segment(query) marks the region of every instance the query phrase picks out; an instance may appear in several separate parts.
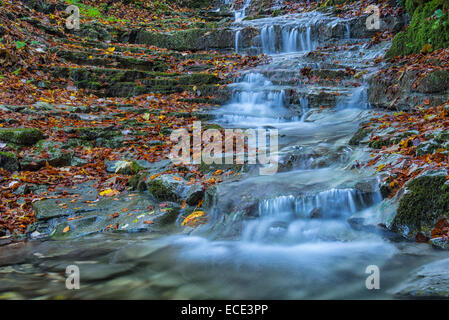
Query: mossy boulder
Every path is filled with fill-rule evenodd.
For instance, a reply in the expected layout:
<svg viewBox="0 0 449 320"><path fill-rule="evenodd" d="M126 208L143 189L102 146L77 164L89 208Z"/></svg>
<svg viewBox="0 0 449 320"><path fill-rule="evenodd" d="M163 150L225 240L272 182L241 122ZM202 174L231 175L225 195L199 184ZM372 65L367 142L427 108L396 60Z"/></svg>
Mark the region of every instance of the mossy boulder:
<svg viewBox="0 0 449 320"><path fill-rule="evenodd" d="M32 145L44 138L43 133L37 129L33 128L26 128L8 129L0 128L0 141L7 142L22 146L27 146Z"/></svg>
<svg viewBox="0 0 449 320"><path fill-rule="evenodd" d="M48 162L51 166L55 167L59 167L66 166L70 165L74 153L72 150L68 150L63 143L54 141L42 140L36 144L34 148L26 152L23 157L20 161L20 165L22 170L37 170L42 167Z"/></svg>
<svg viewBox="0 0 449 320"><path fill-rule="evenodd" d="M406 30L399 33L395 36L391 47L386 56L388 59L390 57L406 55L420 52L427 47L426 51L430 51L449 47L449 12L446 10L449 9L449 2L446 0L406 0L406 7L409 13L413 15L410 25Z"/></svg>
<svg viewBox="0 0 449 320"><path fill-rule="evenodd" d="M161 179L153 179L155 180L150 180L147 184L148 191L157 199L160 201L177 201L179 198L177 194L176 194L171 186Z"/></svg>
<svg viewBox="0 0 449 320"><path fill-rule="evenodd" d="M408 238L414 238L418 232L425 234L429 234L434 225L438 220L449 216L449 184L446 179L447 171L443 169L436 171L428 171L423 173L414 179L410 181L405 185L402 196L400 197L398 209L391 226L392 230L400 233Z"/></svg>

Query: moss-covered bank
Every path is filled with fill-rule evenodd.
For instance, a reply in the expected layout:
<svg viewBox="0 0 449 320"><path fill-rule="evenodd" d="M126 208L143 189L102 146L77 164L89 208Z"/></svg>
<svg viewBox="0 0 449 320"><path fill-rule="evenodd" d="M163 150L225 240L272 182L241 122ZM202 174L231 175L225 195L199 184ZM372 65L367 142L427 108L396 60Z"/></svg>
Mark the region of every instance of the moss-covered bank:
<svg viewBox="0 0 449 320"><path fill-rule="evenodd" d="M388 57L400 56L422 52L426 52L449 47L449 2L446 0L406 0L405 5L407 10L412 16L412 20L409 27L395 36L392 46L385 56Z"/></svg>

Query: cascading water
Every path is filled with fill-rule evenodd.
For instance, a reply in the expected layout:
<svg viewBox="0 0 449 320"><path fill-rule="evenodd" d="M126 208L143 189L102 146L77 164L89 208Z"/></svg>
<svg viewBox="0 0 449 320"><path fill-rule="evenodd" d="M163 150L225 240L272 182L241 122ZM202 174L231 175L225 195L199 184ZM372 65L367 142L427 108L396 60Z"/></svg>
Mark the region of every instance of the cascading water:
<svg viewBox="0 0 449 320"><path fill-rule="evenodd" d="M245 0L245 1L241 9L235 10L234 17L235 22L239 22L243 20L246 16L246 9L250 6L251 2L251 0Z"/></svg>
<svg viewBox="0 0 449 320"><path fill-rule="evenodd" d="M270 63L248 72L232 85L232 100L217 110L217 122L223 126L241 128L265 127L279 129L279 154L285 158L300 160L300 166L281 162L279 172L271 176L259 176L250 171L236 175L208 190L207 201L211 205L202 207L211 223L197 228L183 227L174 231L127 234L116 232L99 233L83 239L72 239L70 247L59 241L33 241L5 246L0 255L0 281L6 297L16 298L16 291L29 298L118 299L354 299L392 298L390 290L413 268L430 260L436 253L415 245L392 242L377 225L387 222L379 208L381 199L373 172L361 169L351 169L354 159L370 159L369 152L347 144L360 122L373 117L366 109L366 87L353 85L360 80L328 83L326 69L337 74L347 66L362 71L369 69L366 63L380 55L377 46L361 47L346 40L350 31L347 21L317 13L307 13L301 16L266 18L240 22L237 27L248 24L261 32L252 41L272 56ZM323 55L304 55L301 51L311 51L318 45L325 47L316 31L326 27L329 22L343 33L331 40L345 46L344 50L319 50ZM81 265L82 290L66 290L64 277L57 278L74 262ZM370 264L381 268L381 290L367 290L365 270ZM304 67L312 68L325 76L305 85L297 81ZM244 52L243 39L243 33L236 32L236 51ZM291 111L299 106L302 121L292 120ZM235 15L237 21L244 18L247 2ZM347 98L336 101L335 92ZM26 285L27 290L19 291L17 284ZM50 274L56 281L49 281L43 274ZM188 212L182 211L179 220Z"/></svg>
<svg viewBox="0 0 449 320"><path fill-rule="evenodd" d="M262 49L264 53L271 54L276 52L276 39L274 26L267 26L262 28L260 36L261 36L262 48Z"/></svg>
<svg viewBox="0 0 449 320"><path fill-rule="evenodd" d="M286 26L281 29L281 40L278 39L274 26L264 26L261 30L260 34L262 46L262 52L267 54L284 53L304 52L308 52L314 49L316 45L312 39L312 26L307 26L302 32L300 27L294 27Z"/></svg>
<svg viewBox="0 0 449 320"><path fill-rule="evenodd" d="M218 114L222 116L222 121L229 123L245 125L246 124L257 124L261 125L266 123L282 121L283 117L287 115L288 111L284 106L284 100L285 92L282 90L269 90L274 85L260 73L249 73L244 76L240 82L236 83L233 93L233 97L230 103L223 108L218 110Z"/></svg>

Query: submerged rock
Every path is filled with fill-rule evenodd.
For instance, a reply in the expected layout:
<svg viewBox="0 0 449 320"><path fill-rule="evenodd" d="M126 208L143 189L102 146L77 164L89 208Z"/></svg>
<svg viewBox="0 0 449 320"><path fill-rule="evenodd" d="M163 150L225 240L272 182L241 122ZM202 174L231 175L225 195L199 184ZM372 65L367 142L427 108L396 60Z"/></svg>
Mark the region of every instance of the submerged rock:
<svg viewBox="0 0 449 320"><path fill-rule="evenodd" d="M402 283L395 292L396 296L407 298L407 297L422 298L449 298L449 259L446 259L428 264L413 272L409 279Z"/></svg>
<svg viewBox="0 0 449 320"><path fill-rule="evenodd" d="M34 227L29 230L30 234L34 232L47 235L54 239L62 240L76 238L99 232L159 232L168 227L173 227L180 211L180 204L169 202L161 204L153 201L146 193L126 194L121 194L116 197L100 197L92 186L85 184L76 189L76 193L81 195L75 202L71 202L72 198L60 199L47 199L33 203L33 209L35 210L38 221ZM72 189L71 193L76 194ZM87 202L89 206L85 207Z"/></svg>

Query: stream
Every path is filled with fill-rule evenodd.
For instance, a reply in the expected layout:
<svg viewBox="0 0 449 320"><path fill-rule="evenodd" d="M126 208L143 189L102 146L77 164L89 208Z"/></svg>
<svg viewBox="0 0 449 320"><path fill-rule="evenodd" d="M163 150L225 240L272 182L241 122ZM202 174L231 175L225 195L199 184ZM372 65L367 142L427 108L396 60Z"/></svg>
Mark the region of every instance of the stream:
<svg viewBox="0 0 449 320"><path fill-rule="evenodd" d="M349 146L348 141L358 128L359 123L370 118L374 111L369 108L363 80L343 76L341 81L333 82L326 78L341 75L346 68L374 71L368 63L384 53L389 43L368 46L369 39L352 39L348 22L337 17L315 12L244 21L246 6L235 14L236 51L242 54L266 53L271 61L246 72L232 85L232 98L227 104L214 111L216 123L228 128L264 128L277 129L279 133L279 171L273 175L259 175L257 170L251 170L240 178L219 184L209 223L189 233L175 233L171 235L118 233L93 235L74 240L21 242L2 247L0 261L8 261L9 265L0 267L0 298L134 299L386 299L394 297L394 289L415 267L449 256L444 252L431 249L428 245L408 242L377 225L384 222L385 206L377 186L376 172L370 169L351 170L350 165L356 160L370 159L366 150ZM65 268L73 263L81 267L81 290L65 290ZM380 274L380 290L368 290L365 284L366 268L371 265L379 266ZM317 81L305 84L298 80L298 75L303 69L320 76ZM259 32L248 40L245 35L248 26ZM321 33L323 26L332 26L333 35ZM310 54L312 50L321 47L323 54ZM343 50L332 50L339 46L345 46ZM321 104L333 107L320 108Z"/></svg>

